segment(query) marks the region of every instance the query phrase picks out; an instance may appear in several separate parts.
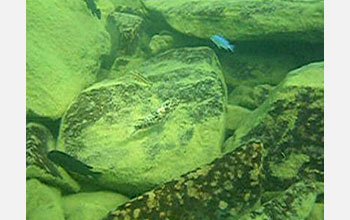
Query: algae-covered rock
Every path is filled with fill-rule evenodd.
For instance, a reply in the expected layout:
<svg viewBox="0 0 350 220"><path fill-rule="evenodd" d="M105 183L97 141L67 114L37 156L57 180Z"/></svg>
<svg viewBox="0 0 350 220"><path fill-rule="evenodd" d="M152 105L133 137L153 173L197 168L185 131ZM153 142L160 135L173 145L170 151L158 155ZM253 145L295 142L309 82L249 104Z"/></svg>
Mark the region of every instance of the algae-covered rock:
<svg viewBox="0 0 350 220"><path fill-rule="evenodd" d="M268 164L267 169L266 189L273 189L278 190L283 189L291 184L301 178L310 178L317 181L323 181L323 108L323 82L324 66L323 62L309 64L289 73L285 80L274 89L266 101L250 115L250 117L235 132L235 136L231 146L233 149L246 141L253 139L258 139L263 141L269 153L266 159ZM294 169L298 169L297 176L295 172L285 173L281 175L282 171L279 169Z"/></svg>
<svg viewBox="0 0 350 220"><path fill-rule="evenodd" d="M301 48L306 47L305 44L295 43L279 43L260 41L262 42L257 42L241 43L237 44L235 52L228 55L219 50L215 51L219 55L220 61L222 64L226 82L227 82L228 86L234 89L238 87L255 87L259 85L269 85L274 86L280 83L286 76L289 71L295 68L315 60L319 60L321 52L313 48L307 51L301 51ZM310 57L303 57L306 53Z"/></svg>
<svg viewBox="0 0 350 220"><path fill-rule="evenodd" d="M270 167L269 168L271 172L271 175L279 178L286 179L295 178L303 164L309 162L309 158L306 154L301 154L291 153L288 158L285 158L285 160L279 163L270 163Z"/></svg>
<svg viewBox="0 0 350 220"><path fill-rule="evenodd" d="M225 155L206 166L167 183L157 189L153 190L133 199L115 210L110 212L103 220L134 219L158 219L181 220L189 219L198 220L211 220L224 219L229 216L237 216L233 219L238 219L242 212L254 206L258 200L261 194L261 179L263 178L262 169L264 154L262 143L258 142L252 142L246 145L241 146L234 151Z"/></svg>
<svg viewBox="0 0 350 220"><path fill-rule="evenodd" d="M243 86L243 85L234 89L232 93L229 94L228 99L228 103L231 104L236 105L252 110L256 109L259 106L266 100L269 94L272 89L272 87L268 85L260 85L253 87Z"/></svg>
<svg viewBox="0 0 350 220"><path fill-rule="evenodd" d="M141 193L211 161L221 154L221 146L224 137L225 123L226 89L218 61L212 50L206 47L186 48L171 50L154 57L143 63L122 79L99 83L83 91L71 105L63 118L58 141L58 148L73 156L103 173L96 181L102 186L117 190L127 195L133 195Z"/></svg>
<svg viewBox="0 0 350 220"><path fill-rule="evenodd" d="M27 20L26 25L26 47L27 51L26 58L26 90L27 112L52 119L56 119L61 117L68 106L79 93L82 90L95 81L95 75L100 65L100 58L101 54L107 53L110 47L108 34L99 19L91 14L85 2L81 0L54 0L50 1L40 0L32 0L28 2L26 9Z"/></svg>
<svg viewBox="0 0 350 220"><path fill-rule="evenodd" d="M282 0L228 0L224 1L212 0L200 1L202 0L186 0L170 1L148 0L144 2L147 8L160 12L168 23L175 29L186 34L208 39L215 34L220 34L233 41L258 40L299 40L311 42L323 42L323 32L324 0L318 0L309 1L301 0L288 1Z"/></svg>
<svg viewBox="0 0 350 220"><path fill-rule="evenodd" d="M58 191L43 184L39 181L35 179L30 179L32 180L27 180L26 185L26 220L46 220L48 219L53 220L65 220L60 193Z"/></svg>
<svg viewBox="0 0 350 220"><path fill-rule="evenodd" d="M103 67L109 69L113 64L116 58L121 56L130 55L134 54L138 48L139 40L142 34L143 18L136 15L125 13L118 12L114 12L108 16L107 21L106 28L111 37L111 49L108 55L104 56L104 60Z"/></svg>
<svg viewBox="0 0 350 220"><path fill-rule="evenodd" d="M273 219L294 220L298 220L305 219L310 213L315 203L317 193L315 191L315 186L311 183L298 182L290 187L286 191L276 198L264 204L260 207L255 209L242 217L238 220L258 220ZM230 220L235 218L230 218L226 220Z"/></svg>
<svg viewBox="0 0 350 220"><path fill-rule="evenodd" d="M169 35L153 35L149 44L149 48L150 48L152 54L156 54L160 52L162 52L166 50L171 48L173 43L173 37Z"/></svg>
<svg viewBox="0 0 350 220"><path fill-rule="evenodd" d="M26 178L29 179L34 178L38 179L44 183L58 187L67 192L75 192L79 191L80 187L62 168L56 167L56 165L47 158L48 151L53 149L54 145L54 140L51 133L45 126L35 123L28 123L26 127Z"/></svg>
<svg viewBox="0 0 350 220"><path fill-rule="evenodd" d="M307 220L324 220L324 204L320 203L316 203L313 207L313 208L310 214L306 219Z"/></svg>
<svg viewBox="0 0 350 220"><path fill-rule="evenodd" d="M226 127L227 129L234 130L238 128L243 122L246 118L248 118L251 113L251 111L245 108L239 106L233 105L227 105Z"/></svg>
<svg viewBox="0 0 350 220"><path fill-rule="evenodd" d="M62 198L64 211L65 219L70 220L100 220L112 209L128 201L128 198L120 194L115 193L106 191L102 191L98 192L89 192L79 193L71 195L66 196Z"/></svg>

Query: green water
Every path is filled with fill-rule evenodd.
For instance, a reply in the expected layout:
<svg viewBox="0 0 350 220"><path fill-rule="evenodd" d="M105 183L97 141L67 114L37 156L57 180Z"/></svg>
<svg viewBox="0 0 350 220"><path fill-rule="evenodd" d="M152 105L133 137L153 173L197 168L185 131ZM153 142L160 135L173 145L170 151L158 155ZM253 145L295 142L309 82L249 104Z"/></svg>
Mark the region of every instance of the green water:
<svg viewBox="0 0 350 220"><path fill-rule="evenodd" d="M30 0L26 7L26 105L27 115L26 138L26 211L28 220L52 219L57 220L145 219L194 220L314 220L323 219L323 118L324 106L323 1L319 0L145 0L141 1L131 0Z"/></svg>

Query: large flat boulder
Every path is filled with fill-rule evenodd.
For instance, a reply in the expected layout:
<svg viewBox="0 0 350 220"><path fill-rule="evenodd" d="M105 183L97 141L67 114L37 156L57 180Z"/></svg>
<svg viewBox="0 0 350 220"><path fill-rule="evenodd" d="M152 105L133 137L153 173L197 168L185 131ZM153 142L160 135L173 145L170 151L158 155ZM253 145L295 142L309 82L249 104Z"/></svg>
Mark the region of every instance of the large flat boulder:
<svg viewBox="0 0 350 220"><path fill-rule="evenodd" d="M293 41L297 40L315 43L323 43L323 32L324 0L309 0L311 1L299 0L290 1L282 0L227 0L223 1L211 0L202 1L200 0L186 0L170 1L148 0L143 3L150 9L159 12L173 28L183 33L194 36L208 39L213 35L217 34L222 35L233 41L260 40L286 40Z"/></svg>

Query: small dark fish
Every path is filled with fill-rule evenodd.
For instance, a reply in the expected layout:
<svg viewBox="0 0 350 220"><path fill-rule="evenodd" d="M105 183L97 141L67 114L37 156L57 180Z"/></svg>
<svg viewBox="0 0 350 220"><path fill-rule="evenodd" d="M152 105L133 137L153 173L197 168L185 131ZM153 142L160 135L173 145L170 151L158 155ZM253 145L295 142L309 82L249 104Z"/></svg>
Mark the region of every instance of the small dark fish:
<svg viewBox="0 0 350 220"><path fill-rule="evenodd" d="M86 1L88 7L92 13L92 14L97 16L100 20L101 18L101 13L100 9L98 9L94 0L85 0L85 3Z"/></svg>
<svg viewBox="0 0 350 220"><path fill-rule="evenodd" d="M47 155L48 158L56 164L63 167L63 168L69 172L79 173L80 174L90 176L96 178L102 173L98 172L95 172L90 169L94 168L86 164L63 152L55 150L51 150Z"/></svg>

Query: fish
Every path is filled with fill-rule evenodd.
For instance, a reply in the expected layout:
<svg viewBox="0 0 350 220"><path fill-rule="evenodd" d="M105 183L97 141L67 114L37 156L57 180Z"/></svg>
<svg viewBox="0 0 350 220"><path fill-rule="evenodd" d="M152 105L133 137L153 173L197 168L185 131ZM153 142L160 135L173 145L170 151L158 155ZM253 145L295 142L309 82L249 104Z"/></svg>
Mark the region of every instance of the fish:
<svg viewBox="0 0 350 220"><path fill-rule="evenodd" d="M97 16L99 20L100 18L101 20L101 13L100 9L98 9L96 5L95 0L85 0L85 3L86 1L88 7L92 13L92 14Z"/></svg>
<svg viewBox="0 0 350 220"><path fill-rule="evenodd" d="M47 156L51 161L60 166L64 168L66 171L83 175L92 176L90 177L96 178L102 173L100 172L96 172L91 170L93 167L90 166L65 153L61 151L53 150L49 152L48 152Z"/></svg>
<svg viewBox="0 0 350 220"><path fill-rule="evenodd" d="M235 49L234 45L230 44L231 43L222 36L216 35L214 35L210 37L211 41L213 41L213 42L217 47L234 52L234 47Z"/></svg>
<svg viewBox="0 0 350 220"><path fill-rule="evenodd" d="M179 100L175 99L170 99L163 103L161 106L144 118L138 120L138 122L135 126L134 124L134 133L141 129L149 128L150 127L157 124L165 119L168 115L172 113L179 104Z"/></svg>

